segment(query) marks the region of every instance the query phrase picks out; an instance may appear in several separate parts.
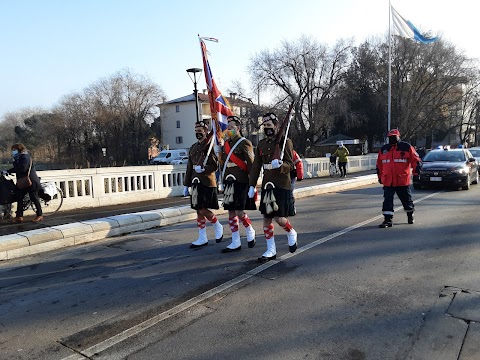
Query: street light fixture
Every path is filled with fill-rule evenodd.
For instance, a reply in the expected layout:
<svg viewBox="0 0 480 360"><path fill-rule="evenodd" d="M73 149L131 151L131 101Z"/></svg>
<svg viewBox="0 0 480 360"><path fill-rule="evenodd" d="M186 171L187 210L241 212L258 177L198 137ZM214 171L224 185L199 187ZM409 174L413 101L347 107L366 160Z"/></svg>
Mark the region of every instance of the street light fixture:
<svg viewBox="0 0 480 360"><path fill-rule="evenodd" d="M186 70L194 85L194 92L196 111L196 120L198 123L199 119L199 112L198 99L197 80L197 73L201 73L202 71L202 69L198 68L191 68ZM193 73L193 79L192 77L191 73L192 75Z"/></svg>

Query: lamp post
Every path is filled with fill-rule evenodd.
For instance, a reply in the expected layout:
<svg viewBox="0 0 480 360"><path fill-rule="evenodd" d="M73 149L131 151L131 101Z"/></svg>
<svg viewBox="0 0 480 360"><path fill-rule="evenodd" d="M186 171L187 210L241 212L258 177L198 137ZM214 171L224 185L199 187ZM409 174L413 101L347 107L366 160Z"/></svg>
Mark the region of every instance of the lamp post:
<svg viewBox="0 0 480 360"><path fill-rule="evenodd" d="M197 72L198 74L202 72L202 69L198 68L191 68L186 70L194 85L194 92L196 111L196 122L200 121L199 120L199 114L198 99L197 80ZM192 75L193 73L193 79L192 77L191 73Z"/></svg>

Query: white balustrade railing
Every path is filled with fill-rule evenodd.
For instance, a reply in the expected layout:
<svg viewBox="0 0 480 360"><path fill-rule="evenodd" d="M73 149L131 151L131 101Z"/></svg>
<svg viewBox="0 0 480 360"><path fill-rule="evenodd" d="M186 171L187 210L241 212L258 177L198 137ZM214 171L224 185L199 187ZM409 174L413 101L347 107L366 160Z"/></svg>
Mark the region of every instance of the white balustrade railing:
<svg viewBox="0 0 480 360"><path fill-rule="evenodd" d="M43 182L53 181L61 188L64 194L64 199L62 210L66 210L87 207L93 207L138 202L182 195L186 165L153 165L147 166L101 168L47 171L36 171ZM303 160L304 166L305 178L329 176L329 158L308 158ZM377 154L350 156L347 167L349 173L375 169Z"/></svg>

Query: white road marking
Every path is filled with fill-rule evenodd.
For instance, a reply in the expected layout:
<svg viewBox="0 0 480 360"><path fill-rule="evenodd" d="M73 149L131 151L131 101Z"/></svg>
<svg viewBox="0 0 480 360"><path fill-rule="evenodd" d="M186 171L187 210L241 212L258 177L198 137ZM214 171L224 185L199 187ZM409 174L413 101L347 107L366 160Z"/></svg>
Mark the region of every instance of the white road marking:
<svg viewBox="0 0 480 360"><path fill-rule="evenodd" d="M297 249L296 253L289 253L282 256L277 260L273 260L263 264L229 281L190 299L166 311L140 323L86 349L77 354L72 355L61 360L84 360L130 338L151 327L183 311L232 287L245 281L282 261L298 255L312 248L356 229L377 220L383 218L383 215L379 215L314 241ZM441 192L435 192L414 201L415 204L437 195ZM401 210L403 207L397 207L396 211Z"/></svg>

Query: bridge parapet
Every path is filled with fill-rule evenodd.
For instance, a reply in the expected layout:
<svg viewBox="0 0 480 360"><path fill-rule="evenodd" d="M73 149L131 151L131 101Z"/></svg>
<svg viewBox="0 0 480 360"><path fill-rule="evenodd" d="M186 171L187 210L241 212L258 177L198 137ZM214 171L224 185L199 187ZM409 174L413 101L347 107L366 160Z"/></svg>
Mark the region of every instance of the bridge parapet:
<svg viewBox="0 0 480 360"><path fill-rule="evenodd" d="M117 167L44 171L36 171L43 182L52 181L64 191L64 202L61 210L68 210L85 207L96 207L159 199L182 195L183 185L186 169L186 165L152 165L148 166ZM303 159L305 178L311 178L329 176L329 158L323 157L321 158L311 158ZM349 157L348 169L350 173L375 169L377 154L366 155Z"/></svg>

